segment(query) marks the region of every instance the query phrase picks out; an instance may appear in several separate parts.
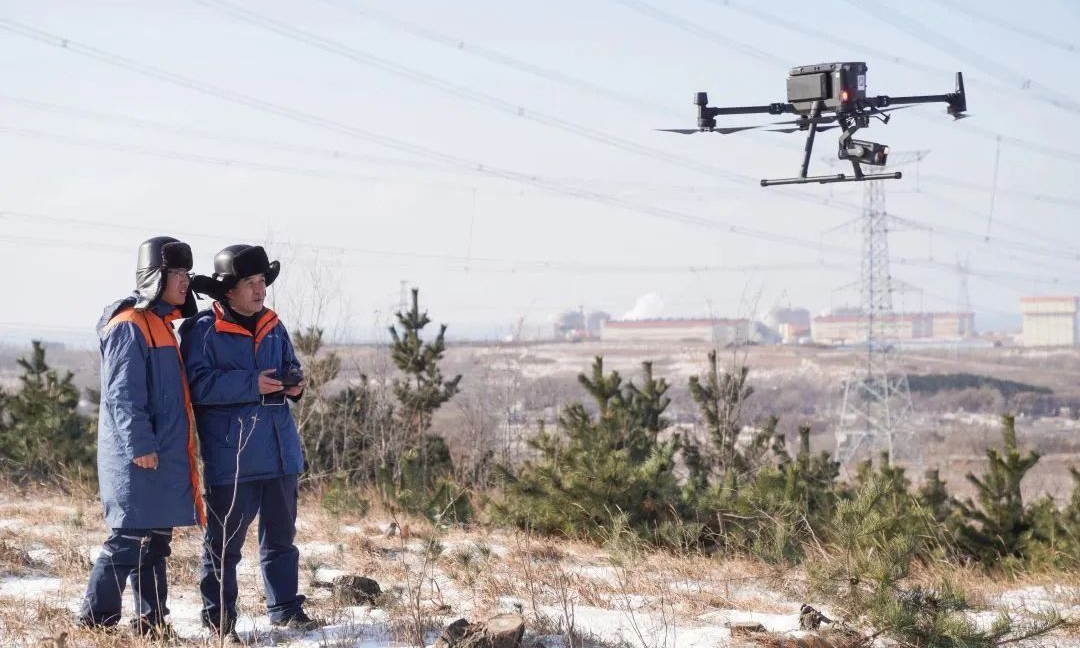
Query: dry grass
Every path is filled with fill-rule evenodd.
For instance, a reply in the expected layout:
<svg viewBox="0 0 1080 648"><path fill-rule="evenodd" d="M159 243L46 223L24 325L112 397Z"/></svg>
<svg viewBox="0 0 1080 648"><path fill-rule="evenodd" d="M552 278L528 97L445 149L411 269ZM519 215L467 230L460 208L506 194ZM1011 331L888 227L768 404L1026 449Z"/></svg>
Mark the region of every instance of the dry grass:
<svg viewBox="0 0 1080 648"><path fill-rule="evenodd" d="M747 612L794 615L805 598L806 586L799 570L781 570L753 560L644 551L630 561L612 559L612 555L592 544L535 538L523 533L436 527L425 520L395 517L332 515L323 510L317 495L305 494L300 504L301 589L309 597L308 610L337 626L327 646L372 639L389 643L414 643L418 628L429 643L447 622L460 617L476 620L520 606L530 629L526 648L539 636L556 635L572 648L625 645L625 636L596 636L580 614L587 608L622 611L623 616L645 626L695 627L715 623L729 613ZM125 630L103 634L70 628L70 612L80 596L89 570L90 550L106 537L95 502L57 493L36 495L32 502L0 492L0 518L19 521L0 529L0 576L47 576L61 579L62 589L25 598L0 597L0 634L27 639L14 645L38 646L32 640L69 630L69 647L138 648L145 645ZM950 565L934 564L920 567L912 577L915 584L935 585L945 579L963 589L976 607L990 605L1003 594L1025 588L1070 587L1056 590L1061 606L1080 606L1080 576L1055 573L1026 574L1009 580ZM375 578L384 590L377 622L361 611L340 605L327 589L313 586L317 572L326 569ZM171 592L196 599L201 546L195 528L177 530L169 563ZM252 525L241 570L240 613L248 619L266 614L258 568L256 528ZM289 637L264 630L254 637L264 646L286 641ZM407 533L388 537L386 532L394 518ZM30 551L48 549L49 560L33 561ZM1074 629L1060 636L1078 638Z"/></svg>
<svg viewBox="0 0 1080 648"><path fill-rule="evenodd" d="M10 540L0 540L0 572L7 574L22 575L29 573L34 564L28 553Z"/></svg>

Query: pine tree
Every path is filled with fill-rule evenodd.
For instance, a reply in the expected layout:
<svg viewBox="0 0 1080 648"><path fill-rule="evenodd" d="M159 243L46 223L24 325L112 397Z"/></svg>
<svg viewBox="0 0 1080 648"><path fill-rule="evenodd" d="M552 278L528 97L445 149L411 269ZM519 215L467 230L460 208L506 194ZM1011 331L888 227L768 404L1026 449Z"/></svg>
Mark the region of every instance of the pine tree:
<svg viewBox="0 0 1080 648"><path fill-rule="evenodd" d="M601 356L596 358L590 375L579 374L579 382L595 402L595 415L581 403L565 405L558 418L558 434L544 428L529 442L538 458L524 461L516 470L500 465L499 473L506 483L503 499L494 503L495 513L511 523L536 530L592 537L624 515L629 526L643 538L653 539L661 524L677 519L678 487L673 471L679 439L658 440L668 423L663 414L670 401L665 395L669 384L653 375L651 364L644 362L642 384L624 383L617 371L605 373Z"/></svg>
<svg viewBox="0 0 1080 648"><path fill-rule="evenodd" d="M808 567L813 591L834 602L842 621L853 626L866 626L905 645L925 647L988 646L986 638L963 613L966 606L961 595L945 584L937 590L905 587L912 563L920 551L921 536L903 520L893 516L887 501L903 495L897 491L897 480L872 478L869 473L860 488L838 504L834 521L830 524L827 536L829 540L825 555Z"/></svg>
<svg viewBox="0 0 1080 648"><path fill-rule="evenodd" d="M839 466L826 452L811 453L808 426L799 429L800 443L796 454L793 458L786 448L782 436L775 433L778 421L773 417L743 452L743 456L751 456L753 469L738 482L716 483L693 506L697 519L710 521L710 529L714 532L713 541L728 550L750 555L767 562L797 563L802 559L805 542L822 534L835 509Z"/></svg>
<svg viewBox="0 0 1080 648"><path fill-rule="evenodd" d="M1065 565L1075 570L1080 567L1080 472L1074 467L1070 467L1070 474L1073 480L1073 487L1070 498L1062 511L1061 522L1065 544L1063 551Z"/></svg>
<svg viewBox="0 0 1080 648"><path fill-rule="evenodd" d="M412 290L412 305L409 311L396 313L400 333L394 325L389 328L392 339L392 359L398 369L404 374L404 378L394 380L394 391L399 403L398 416L403 430L419 444L420 437L431 427L432 414L459 392L460 375L448 380L444 379L438 365L445 352L445 333L448 327L443 324L433 342L425 342L421 336L422 331L431 321L426 312L420 312L418 304L418 288Z"/></svg>
<svg viewBox="0 0 1080 648"><path fill-rule="evenodd" d="M421 332L431 321L426 311L421 313L418 302L418 289L413 288L411 310L396 313L398 324L389 328L392 337L391 358L403 377L393 380L393 390L398 404L394 412L397 429L405 435L399 456L385 456L379 470L381 484L385 493L408 510L432 516L442 516L436 509L453 510L459 521L471 514L471 507L463 500L466 496L463 490L453 483L453 464L445 440L429 433L434 413L460 391L461 374L448 380L443 377L439 364L446 350L445 337L447 327L444 323L433 341L425 343Z"/></svg>
<svg viewBox="0 0 1080 648"><path fill-rule="evenodd" d="M742 406L754 391L747 383L749 368L743 365L736 373L721 372L718 367L717 352L713 350L708 353L709 368L704 380L694 375L689 380L689 392L702 414L711 440L713 455L712 462L722 474L722 481L726 482L733 477L733 473L744 472L749 468L737 451L736 446L742 425L741 416Z"/></svg>
<svg viewBox="0 0 1080 648"><path fill-rule="evenodd" d="M669 421L663 417L663 413L671 403L671 399L665 395L670 386L664 379L655 379L653 373L653 362L646 361L642 364L643 368L642 388L637 387L631 382L626 389L631 417L640 422L641 426L651 435L649 446L656 444L658 434L670 425Z"/></svg>
<svg viewBox="0 0 1080 648"><path fill-rule="evenodd" d="M304 396L296 404L293 411L303 444L309 472L316 475L327 475L349 469L348 449L351 427L342 423L342 409L329 407L323 395L324 388L339 375L341 363L339 356L334 352L324 353L324 329L310 325L305 329L297 330L292 333L293 345L303 366L304 378Z"/></svg>
<svg viewBox="0 0 1080 648"><path fill-rule="evenodd" d="M46 363L46 348L41 342L34 340L30 358L20 358L17 363L23 370L18 391L4 396L0 412L0 459L11 465L15 474L49 476L58 475L69 469L91 472L95 469L94 455L95 443L92 423L78 413L79 391L74 384L72 372L66 372L62 377Z"/></svg>
<svg viewBox="0 0 1080 648"><path fill-rule="evenodd" d="M923 534L906 520L892 515L888 501L903 495L897 491L897 480L876 478L869 480L848 499L839 502L834 520L825 535L828 542L821 557L808 566L812 592L834 603L841 621L850 626L866 628L898 645L925 648L990 648L1041 635L1062 624L1061 618L1051 611L1017 625L1006 615L1002 615L987 628L980 628L968 614L968 606L962 592L946 581L936 587L910 586L909 579L913 562L925 552Z"/></svg>
<svg viewBox="0 0 1080 648"><path fill-rule="evenodd" d="M955 509L953 501L947 490L946 482L942 481L938 469L928 469L925 473L925 478L917 496L917 502L935 524L942 525L950 518Z"/></svg>
<svg viewBox="0 0 1080 648"><path fill-rule="evenodd" d="M809 438L811 430L809 426L801 426L799 430L799 450L794 458L788 458L786 451L781 454L780 472L784 475L784 499L796 504L798 513L806 525L806 530L815 535L820 535L832 517L837 499L837 483L840 473L840 463L833 460L829 452L821 451L816 454L811 452Z"/></svg>
<svg viewBox="0 0 1080 648"><path fill-rule="evenodd" d="M860 463L851 482L843 491L848 498L855 498L859 492L872 485L881 485L886 493L879 502L888 516L898 520L903 524L913 524L918 514L916 502L909 491L910 483L903 468L890 462L888 452L882 451L876 467L872 460L866 460Z"/></svg>
<svg viewBox="0 0 1080 648"><path fill-rule="evenodd" d="M703 377L692 377L689 382L690 395L697 405L708 435L707 444L691 439L685 440L681 451L689 475L681 491L684 505L696 519L707 525L711 542L731 551L746 553L770 562L796 562L802 558L803 544L829 520L834 507L839 466L827 453L811 454L809 444L809 428L801 428L797 456L790 456L783 435L777 434L778 419L771 417L744 443L738 443L743 428L742 413L745 402L755 392L749 383L749 368L743 365L733 372L720 372L716 351L708 354L709 369Z"/></svg>
<svg viewBox="0 0 1080 648"><path fill-rule="evenodd" d="M1007 414L1002 417L1003 448L991 448L987 450L988 470L981 478L969 472L965 478L976 488L976 498L958 502L959 520L956 526L956 539L961 549L985 565L990 566L1007 557L1022 559L1033 549L1035 525L1030 510L1025 507L1021 490L1021 483L1025 475L1040 460L1036 451L1022 454L1017 444L1014 416Z"/></svg>

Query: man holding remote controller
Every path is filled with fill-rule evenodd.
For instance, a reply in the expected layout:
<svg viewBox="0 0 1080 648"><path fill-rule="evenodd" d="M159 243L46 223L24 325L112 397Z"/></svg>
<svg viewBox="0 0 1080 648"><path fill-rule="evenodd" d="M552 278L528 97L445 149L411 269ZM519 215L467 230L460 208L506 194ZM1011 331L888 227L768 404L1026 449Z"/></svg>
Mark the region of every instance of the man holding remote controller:
<svg viewBox="0 0 1080 648"><path fill-rule="evenodd" d="M287 331L274 312L265 307L266 290L280 273L280 264L269 260L263 247L241 244L228 246L215 256L213 276L195 276L191 289L214 299L212 308L187 321L181 329L181 350L187 374L202 452L206 489L207 523L200 579L204 625L234 644L240 641L235 632L237 590L236 569L249 525L259 516L260 561L269 615L272 625L307 631L322 625L303 612L304 596L298 594L299 553L294 544L298 477L304 465L300 439L287 401L298 401L303 391L303 374Z"/></svg>

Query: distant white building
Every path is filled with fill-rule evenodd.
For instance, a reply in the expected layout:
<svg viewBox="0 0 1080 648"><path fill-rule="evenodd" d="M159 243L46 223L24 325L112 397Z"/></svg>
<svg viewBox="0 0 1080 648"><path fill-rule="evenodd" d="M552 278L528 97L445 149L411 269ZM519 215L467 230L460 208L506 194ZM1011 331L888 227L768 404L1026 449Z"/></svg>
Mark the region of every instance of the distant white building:
<svg viewBox="0 0 1080 648"><path fill-rule="evenodd" d="M1077 324L1078 298L1074 296L1030 296L1020 298L1020 309L1023 317L1022 330L1022 345L1028 347L1077 346Z"/></svg>
<svg viewBox="0 0 1080 648"><path fill-rule="evenodd" d="M896 340L953 340L974 337L974 315L970 313L896 313L890 316L889 327ZM841 314L825 315L813 318L811 322L811 337L815 343L841 345L863 343L866 338L865 318L857 313L845 312Z"/></svg>
<svg viewBox="0 0 1080 648"><path fill-rule="evenodd" d="M833 344L842 345L856 343L865 339L865 332L861 327L862 317L850 315L824 315L813 318L811 322L811 337L814 342L821 344Z"/></svg>
<svg viewBox="0 0 1080 648"><path fill-rule="evenodd" d="M974 313L932 313L931 332L931 337L938 339L964 339L974 337L975 333L974 318Z"/></svg>
<svg viewBox="0 0 1080 648"><path fill-rule="evenodd" d="M607 321L601 330L601 341L606 342L621 341L644 342L697 342L727 344L737 342L747 342L750 338L752 330L750 321L745 319L660 319L614 320Z"/></svg>

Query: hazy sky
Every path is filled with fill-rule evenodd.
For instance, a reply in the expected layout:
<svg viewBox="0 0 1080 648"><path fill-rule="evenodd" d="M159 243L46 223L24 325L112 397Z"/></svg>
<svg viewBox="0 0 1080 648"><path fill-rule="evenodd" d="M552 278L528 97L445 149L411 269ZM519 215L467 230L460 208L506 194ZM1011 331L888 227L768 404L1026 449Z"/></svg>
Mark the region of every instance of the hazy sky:
<svg viewBox="0 0 1080 648"><path fill-rule="evenodd" d="M802 138L771 133L677 136L650 129L694 126L693 92L707 90L714 105L744 105L784 100L786 67L835 60L866 60L871 94L948 93L955 69L966 72L971 119L953 124L940 103L899 113L888 127L876 123L857 137L888 143L894 151L932 151L888 186L888 211L938 231L908 226L890 237L895 276L913 288L896 299L898 309L956 310L959 281L949 266L967 258L971 301L980 313L1014 313L1020 294L1080 292L1077 172L1080 168L1080 4L1071 1L921 0L899 3L822 0L816 3L688 0L511 1L237 0L228 4L304 32L291 38L193 0L103 2L6 0L0 7L0 26L29 27L71 41L68 49L0 29L0 272L5 279L0 306L0 342L37 330L51 336L89 334L104 305L131 291L137 243L150 236L170 233L192 244L198 271L208 272L215 251L232 242L263 242L285 268L274 300L296 325L323 302L323 319L354 339L381 329L398 301L401 282L421 287L423 304L453 332L492 333L523 316L527 332L545 326L557 311L575 307L676 316L744 316L791 303L817 311L856 302L859 233L845 223L857 215L862 186L759 188L757 178L796 175ZM82 45L195 81L210 94L130 71L80 54ZM837 140L832 132L819 135L813 170L825 173ZM213 87L254 99L280 115L223 99ZM784 29L764 19L786 21L832 35L833 41ZM475 171L479 167L519 173L524 182ZM895 6L917 25L882 20ZM773 16L753 16L737 7L759 7ZM726 124L759 123L765 119L732 117ZM404 21L409 33L369 10ZM969 6L990 21L948 7ZM299 41L313 36L332 52ZM512 68L469 53L511 61ZM1040 42L1023 31L1056 39Z"/></svg>

